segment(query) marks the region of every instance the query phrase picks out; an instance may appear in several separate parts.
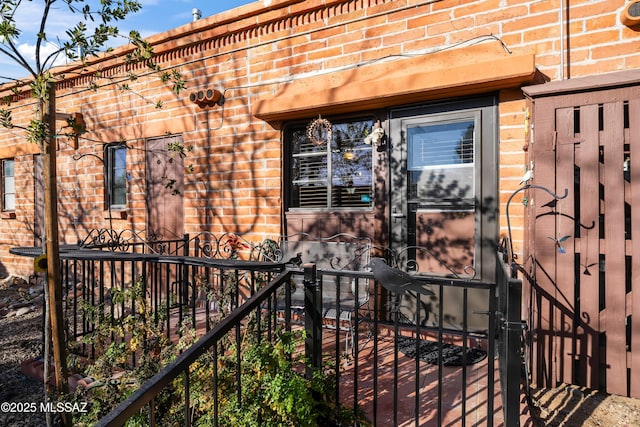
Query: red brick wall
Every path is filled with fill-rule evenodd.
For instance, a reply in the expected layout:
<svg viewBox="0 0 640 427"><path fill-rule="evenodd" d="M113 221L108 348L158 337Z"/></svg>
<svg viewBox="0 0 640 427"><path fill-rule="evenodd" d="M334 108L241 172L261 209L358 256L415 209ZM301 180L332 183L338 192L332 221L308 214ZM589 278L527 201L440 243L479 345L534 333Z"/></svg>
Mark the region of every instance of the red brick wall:
<svg viewBox="0 0 640 427"><path fill-rule="evenodd" d="M88 129L77 150L62 137L58 154L60 230L67 242L74 242L92 228L108 226L104 203L103 164L92 155L75 160L73 155L102 154L102 144L126 140L128 147L127 167L131 174L126 219L114 219L114 227L133 228L143 234L146 226L144 140L169 133L182 135L186 146L194 147L185 160L194 170L187 174L184 193L186 233L203 231L248 233L257 237L280 233L282 211L280 122L268 123L250 114L256 101L273 96L285 81L368 63L389 55L413 54L448 49L452 58L472 43L499 43L480 36L498 36L511 52L533 52L540 75L551 80L610 72L639 66L638 32L620 25L619 18L622 2L583 0L570 1L569 13L570 25L562 25L561 0L537 1L511 0L445 1L396 0L306 1L274 0L268 9L258 2L152 37L161 67L179 71L187 81L187 90L177 96L155 76L143 73L137 81L128 81L114 59L99 64L107 78L85 77L60 83L56 108L61 112L83 112ZM33 203L32 154L20 154L19 149L32 153L34 147L24 147L19 130L0 131L0 158L16 157L16 183L18 211L15 219L0 219L0 258L7 269L26 274L30 265L7 255L7 247L32 243ZM505 233L504 205L525 171L526 120L524 99L518 88L500 91L500 151L499 158L501 227ZM188 101L191 92L213 88L223 91L226 99L224 106L202 109ZM27 99L10 105L16 124L25 125L32 114L33 101ZM510 213L516 239L522 240L522 205L516 202ZM154 102L163 100L163 109L155 109ZM101 86L98 90L89 89L89 81ZM469 57L469 68L477 58ZM444 62L441 73L448 73ZM126 83L131 90L120 89Z"/></svg>

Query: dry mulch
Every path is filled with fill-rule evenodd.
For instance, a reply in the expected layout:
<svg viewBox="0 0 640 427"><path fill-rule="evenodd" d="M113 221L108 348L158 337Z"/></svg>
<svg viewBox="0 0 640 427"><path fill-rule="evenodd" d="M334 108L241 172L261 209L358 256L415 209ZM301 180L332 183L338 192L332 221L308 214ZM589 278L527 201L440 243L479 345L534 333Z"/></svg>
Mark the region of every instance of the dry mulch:
<svg viewBox="0 0 640 427"><path fill-rule="evenodd" d="M26 376L20 370L21 363L26 360L41 356L43 352L42 298L37 289L30 293L29 286L19 279L10 278L0 283L0 403L7 402L26 404L28 409L33 408L33 402L37 408L36 412L8 412L0 411L0 426L46 426L45 415L39 411L40 402L44 401L44 386L41 382ZM18 409L18 405L13 405L13 409Z"/></svg>

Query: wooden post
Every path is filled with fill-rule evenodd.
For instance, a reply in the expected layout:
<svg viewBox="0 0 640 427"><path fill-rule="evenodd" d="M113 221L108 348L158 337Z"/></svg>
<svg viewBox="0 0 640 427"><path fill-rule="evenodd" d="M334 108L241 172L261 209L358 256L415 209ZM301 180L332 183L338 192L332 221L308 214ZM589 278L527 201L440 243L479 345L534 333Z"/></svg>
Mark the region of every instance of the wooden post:
<svg viewBox="0 0 640 427"><path fill-rule="evenodd" d="M55 368L55 382L58 393L64 394L68 393L68 378L64 337L64 331L59 251L56 170L56 145L55 83L49 82L47 86L47 99L44 103L42 111L45 128L45 135L42 143L43 147L45 216L45 225L47 264L47 284L49 292L49 309L53 355Z"/></svg>

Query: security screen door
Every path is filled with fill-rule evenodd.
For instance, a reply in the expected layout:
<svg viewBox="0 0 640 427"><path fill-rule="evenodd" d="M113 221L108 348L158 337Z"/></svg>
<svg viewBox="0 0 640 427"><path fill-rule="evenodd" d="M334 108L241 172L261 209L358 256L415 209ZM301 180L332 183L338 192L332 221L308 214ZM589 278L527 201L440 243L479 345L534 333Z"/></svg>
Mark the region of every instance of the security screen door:
<svg viewBox="0 0 640 427"><path fill-rule="evenodd" d="M391 172L390 217L391 242L402 266L420 273L494 281L494 252L497 239L497 181L496 166L497 152L496 107L494 97L469 101L460 101L394 110L391 114L390 128ZM462 318L461 314L450 313L449 319Z"/></svg>

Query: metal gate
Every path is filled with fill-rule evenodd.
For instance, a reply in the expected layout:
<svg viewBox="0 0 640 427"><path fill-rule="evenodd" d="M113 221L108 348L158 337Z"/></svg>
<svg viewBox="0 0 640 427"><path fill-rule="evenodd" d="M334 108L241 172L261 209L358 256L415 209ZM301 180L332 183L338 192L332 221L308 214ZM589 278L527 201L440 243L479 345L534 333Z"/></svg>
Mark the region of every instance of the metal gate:
<svg viewBox="0 0 640 427"><path fill-rule="evenodd" d="M496 288L497 304L495 308L496 336L496 350L499 362L499 371L505 426L520 427L521 395L521 384L525 385L525 397L529 399L528 376L528 371L521 369L527 366L523 337L526 331L525 324L522 320L522 281L518 276L516 265L512 261L511 243L508 239L504 239L496 255Z"/></svg>
<svg viewBox="0 0 640 427"><path fill-rule="evenodd" d="M640 345L632 345L640 332L640 237L635 235L640 228L640 102L639 72L617 74L607 80L591 78L578 81L560 82L526 88L534 124L528 151L528 169L534 171L531 183L559 194L567 193L567 197L557 201L544 192L531 189L525 195L526 229L523 265L530 275L529 290L525 292L530 315L528 320L533 332L533 380L536 385L552 387L560 383L576 384L618 395L640 398L640 382L630 380L640 374Z"/></svg>

